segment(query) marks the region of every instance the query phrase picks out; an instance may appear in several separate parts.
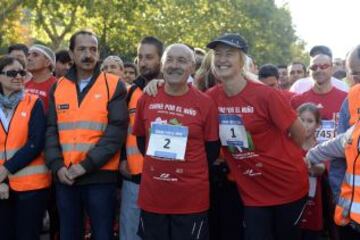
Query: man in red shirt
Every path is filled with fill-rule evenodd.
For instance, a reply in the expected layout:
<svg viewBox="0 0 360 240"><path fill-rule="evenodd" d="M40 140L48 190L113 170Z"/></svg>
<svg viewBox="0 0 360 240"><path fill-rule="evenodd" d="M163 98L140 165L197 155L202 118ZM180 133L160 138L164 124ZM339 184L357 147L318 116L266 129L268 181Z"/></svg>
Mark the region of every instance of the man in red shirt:
<svg viewBox="0 0 360 240"><path fill-rule="evenodd" d="M138 147L145 157L139 195L139 205L141 209L140 233L144 240L199 239L208 239L208 230L207 211L209 207L209 196L208 161L212 162L217 158L219 151L217 112L215 105L210 98L187 83L187 79L193 71L195 66L195 59L193 51L184 44L173 44L166 49L162 59L162 68L165 84L154 98L144 94L138 101L133 132L137 137ZM145 155L145 145L147 147Z"/></svg>
<svg viewBox="0 0 360 240"><path fill-rule="evenodd" d="M312 56L310 60L310 67L309 65L310 76L314 82L314 86L309 90L292 98L291 103L295 109L304 103L310 102L315 104L319 108L321 116L321 125L316 134L316 139L318 143L326 141L335 137L337 130L339 112L343 101L346 97L347 93L333 86L331 79L332 75L332 55L325 52L320 52L317 54ZM334 204L328 199L336 198L340 190L340 185L342 181L341 174L343 171L343 159L335 159L330 164L328 176L324 176L323 181L329 182L332 191L324 189L328 196L324 196L324 201L328 202L329 209L324 209L325 218L328 222L326 225L330 226L330 234L334 239L336 230L332 221L331 213L333 210Z"/></svg>
<svg viewBox="0 0 360 240"><path fill-rule="evenodd" d="M56 79L53 75L56 60L55 57L55 53L49 48L43 45L36 44L29 48L27 69L33 76L33 78L25 84L25 88L26 92L31 93L40 97L43 102L45 111L47 112L48 106L48 94L51 87L56 81Z"/></svg>

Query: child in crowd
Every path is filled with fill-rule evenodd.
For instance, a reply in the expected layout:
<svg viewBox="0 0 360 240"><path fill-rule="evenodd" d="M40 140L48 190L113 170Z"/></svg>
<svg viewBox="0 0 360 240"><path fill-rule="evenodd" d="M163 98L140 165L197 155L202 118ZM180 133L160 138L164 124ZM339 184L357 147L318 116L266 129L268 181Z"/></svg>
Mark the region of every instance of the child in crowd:
<svg viewBox="0 0 360 240"><path fill-rule="evenodd" d="M319 164L309 170L309 190L308 199L299 223L300 228L303 229L302 234L302 240L316 240L320 239L323 226L323 220L322 191L322 176L325 170L325 164ZM320 126L320 112L316 105L309 103L305 103L298 107L297 111L300 118L306 130L306 139L302 146L305 156L308 150L312 148L317 144L315 135L316 131Z"/></svg>

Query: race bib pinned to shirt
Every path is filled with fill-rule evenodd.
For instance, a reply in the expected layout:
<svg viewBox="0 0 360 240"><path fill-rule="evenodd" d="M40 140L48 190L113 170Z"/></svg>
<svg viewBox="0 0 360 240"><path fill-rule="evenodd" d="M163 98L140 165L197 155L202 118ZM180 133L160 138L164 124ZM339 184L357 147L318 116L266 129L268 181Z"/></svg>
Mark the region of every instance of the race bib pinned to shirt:
<svg viewBox="0 0 360 240"><path fill-rule="evenodd" d="M331 139L335 137L336 133L336 125L334 120L321 120L321 126L316 132L316 139L318 143L320 143Z"/></svg>
<svg viewBox="0 0 360 240"><path fill-rule="evenodd" d="M188 137L188 127L177 125L173 125L158 123L153 122L151 126L150 135L148 146L146 154L158 158L163 158L166 160L171 160L184 161L185 154Z"/></svg>
<svg viewBox="0 0 360 240"><path fill-rule="evenodd" d="M249 144L246 131L242 120L240 116L234 115L221 114L219 120L220 124L219 129L219 133L222 146L233 146L240 150L243 149L247 149L249 148Z"/></svg>

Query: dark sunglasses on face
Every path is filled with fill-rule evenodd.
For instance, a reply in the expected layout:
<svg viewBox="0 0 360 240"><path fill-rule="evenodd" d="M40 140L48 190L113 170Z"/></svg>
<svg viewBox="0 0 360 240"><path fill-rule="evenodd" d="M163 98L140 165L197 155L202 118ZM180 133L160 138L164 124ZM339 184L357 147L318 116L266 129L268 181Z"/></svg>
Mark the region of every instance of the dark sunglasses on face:
<svg viewBox="0 0 360 240"><path fill-rule="evenodd" d="M324 70L330 67L332 65L328 64L316 64L312 65L308 68L313 71L317 71L319 69Z"/></svg>
<svg viewBox="0 0 360 240"><path fill-rule="evenodd" d="M0 72L0 74L6 75L6 76L14 78L15 78L19 73L21 77L23 77L27 74L25 70L11 70L4 72Z"/></svg>

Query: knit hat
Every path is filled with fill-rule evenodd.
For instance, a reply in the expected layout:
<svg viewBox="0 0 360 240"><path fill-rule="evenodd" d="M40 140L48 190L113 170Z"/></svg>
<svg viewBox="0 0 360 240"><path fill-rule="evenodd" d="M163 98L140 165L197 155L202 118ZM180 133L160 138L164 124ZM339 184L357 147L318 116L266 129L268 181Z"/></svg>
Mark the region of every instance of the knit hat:
<svg viewBox="0 0 360 240"><path fill-rule="evenodd" d="M56 62L56 57L54 52L49 48L43 45L39 44L34 44L36 45L31 46L29 50L30 51L34 50L39 52L43 54L46 58L50 60L52 66L52 70L54 70Z"/></svg>

